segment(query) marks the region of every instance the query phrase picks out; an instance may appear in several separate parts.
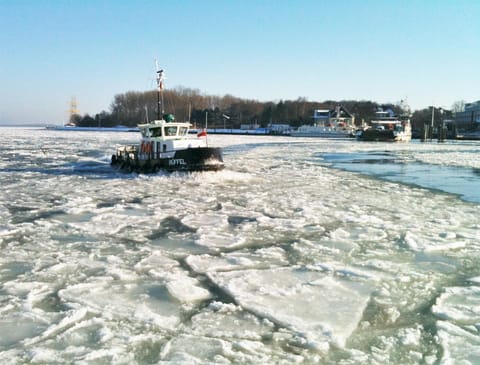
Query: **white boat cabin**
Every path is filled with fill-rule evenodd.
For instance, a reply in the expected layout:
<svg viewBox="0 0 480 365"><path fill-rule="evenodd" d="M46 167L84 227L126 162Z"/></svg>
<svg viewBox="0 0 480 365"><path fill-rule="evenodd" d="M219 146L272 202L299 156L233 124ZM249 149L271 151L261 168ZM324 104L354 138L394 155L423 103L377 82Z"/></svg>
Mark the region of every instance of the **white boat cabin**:
<svg viewBox="0 0 480 365"><path fill-rule="evenodd" d="M378 110L375 114L375 118L370 121L371 127L377 130L391 130L400 131L404 130L406 125L409 124L408 118L396 116L394 112L390 109L385 110L387 111L382 110Z"/></svg>
<svg viewBox="0 0 480 365"><path fill-rule="evenodd" d="M140 146L137 150L139 159L148 159L171 158L175 153L175 151L190 148L194 148L207 147L207 143L205 138L199 138L188 133L191 124L188 122L171 122L163 120L156 120L150 123L142 124L138 125L142 137Z"/></svg>
<svg viewBox="0 0 480 365"><path fill-rule="evenodd" d="M190 123L175 123L167 122L163 120L158 120L151 123L138 125L138 127L142 136L142 139L153 139L153 138L162 140L183 139L187 137L190 125Z"/></svg>

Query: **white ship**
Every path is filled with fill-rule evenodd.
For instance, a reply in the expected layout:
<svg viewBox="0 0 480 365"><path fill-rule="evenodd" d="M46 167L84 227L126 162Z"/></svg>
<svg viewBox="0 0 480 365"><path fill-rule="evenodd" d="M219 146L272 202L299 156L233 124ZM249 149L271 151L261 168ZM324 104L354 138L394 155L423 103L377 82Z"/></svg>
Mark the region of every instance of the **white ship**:
<svg viewBox="0 0 480 365"><path fill-rule="evenodd" d="M342 106L338 105L334 110L326 109L318 109L314 111L313 120L313 125L304 125L299 127L295 130L291 131L291 136L298 137L310 137L333 138L347 138L355 136L355 129L354 116L350 113Z"/></svg>

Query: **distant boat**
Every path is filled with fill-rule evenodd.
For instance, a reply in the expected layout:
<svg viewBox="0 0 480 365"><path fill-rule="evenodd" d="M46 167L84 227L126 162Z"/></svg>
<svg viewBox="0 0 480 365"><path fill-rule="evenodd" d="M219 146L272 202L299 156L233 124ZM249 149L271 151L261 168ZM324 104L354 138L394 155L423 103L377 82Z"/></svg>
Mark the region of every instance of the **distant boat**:
<svg viewBox="0 0 480 365"><path fill-rule="evenodd" d="M370 125L356 132L357 140L364 141L402 142L409 142L412 137L412 133L410 121L408 115L401 116L397 116L390 110L385 111L381 108L375 113L375 117L370 121Z"/></svg>
<svg viewBox="0 0 480 365"><path fill-rule="evenodd" d="M196 136L189 135L189 129L192 125L188 122L176 122L173 114L164 114L160 116L160 105L163 105L163 81L163 70L157 70L158 100L157 120L137 125L142 136L139 144L119 147L111 159L111 166L126 172L153 173L160 170L173 171L216 171L224 168L223 156L220 148L208 147L206 129L200 130Z"/></svg>
<svg viewBox="0 0 480 365"><path fill-rule="evenodd" d="M305 125L291 131L290 135L294 137L309 137L332 138L349 138L354 136L355 129L351 128L345 128L342 126L315 126Z"/></svg>
<svg viewBox="0 0 480 365"><path fill-rule="evenodd" d="M301 126L296 129L291 131L290 135L294 137L310 137L333 138L347 138L355 136L355 131L354 116L345 109L345 107L339 105L334 110L324 109L318 109L314 111L313 120L313 125L305 125Z"/></svg>

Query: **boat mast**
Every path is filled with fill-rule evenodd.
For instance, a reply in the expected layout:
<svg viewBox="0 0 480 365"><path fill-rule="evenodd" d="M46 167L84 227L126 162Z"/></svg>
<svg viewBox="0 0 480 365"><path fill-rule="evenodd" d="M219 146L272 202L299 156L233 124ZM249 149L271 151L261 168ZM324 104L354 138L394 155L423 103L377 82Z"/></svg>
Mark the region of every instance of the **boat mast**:
<svg viewBox="0 0 480 365"><path fill-rule="evenodd" d="M165 77L164 76L164 70L159 68L157 59L155 59L156 66L157 80L157 118L159 121L164 113L163 91L164 86L163 82ZM161 106L161 111L160 108L160 104Z"/></svg>

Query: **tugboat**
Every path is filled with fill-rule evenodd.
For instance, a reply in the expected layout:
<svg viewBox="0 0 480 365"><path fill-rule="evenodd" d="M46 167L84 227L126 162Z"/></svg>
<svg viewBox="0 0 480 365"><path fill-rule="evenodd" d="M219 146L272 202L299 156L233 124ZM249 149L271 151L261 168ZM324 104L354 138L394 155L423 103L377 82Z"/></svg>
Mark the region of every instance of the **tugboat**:
<svg viewBox="0 0 480 365"><path fill-rule="evenodd" d="M173 114L164 114L163 105L163 90L164 70L159 70L157 65L157 84L158 88L157 97L157 120L138 125L141 135L141 139L139 145L129 145L118 147L116 153L111 156L111 166L125 172L150 173L155 173L161 170L165 170L169 172L178 171L217 171L225 168L221 148L208 147L206 129L200 131L196 137L189 134L190 122L176 122ZM160 114L160 104L163 108Z"/></svg>

